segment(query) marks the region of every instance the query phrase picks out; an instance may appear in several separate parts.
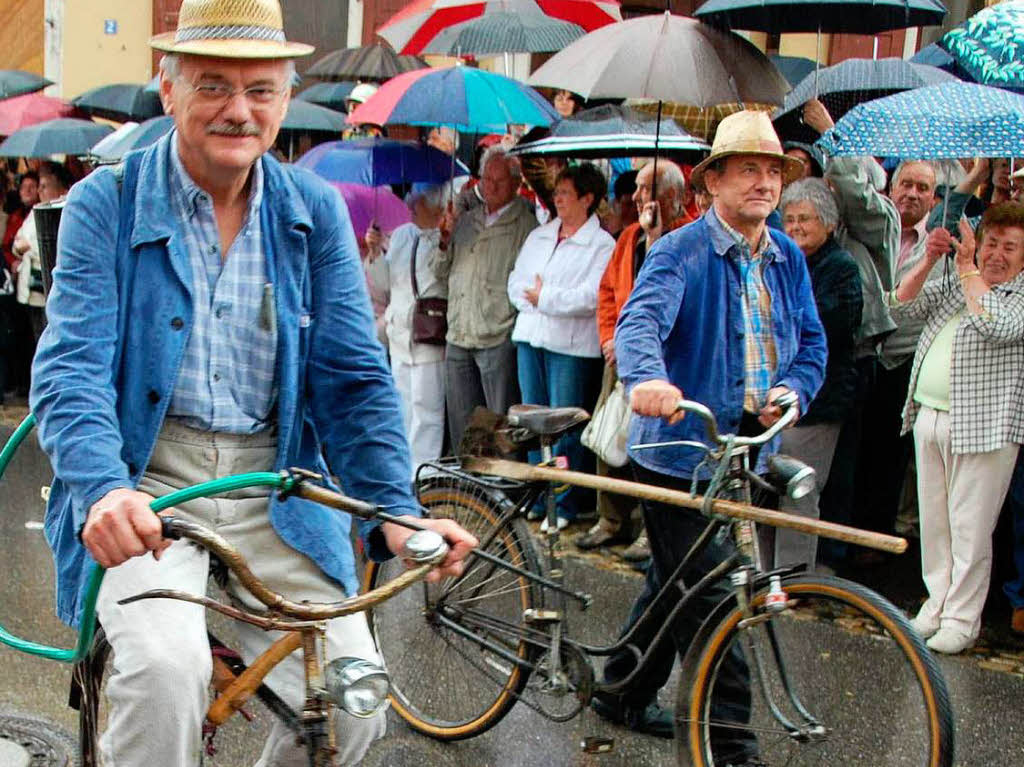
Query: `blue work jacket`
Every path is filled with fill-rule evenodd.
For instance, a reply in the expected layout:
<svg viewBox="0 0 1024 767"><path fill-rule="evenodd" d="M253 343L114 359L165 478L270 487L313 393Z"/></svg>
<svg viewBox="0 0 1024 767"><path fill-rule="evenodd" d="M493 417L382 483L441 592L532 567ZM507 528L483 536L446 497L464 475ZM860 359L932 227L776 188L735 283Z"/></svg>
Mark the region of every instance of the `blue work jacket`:
<svg viewBox="0 0 1024 767"><path fill-rule="evenodd" d="M31 405L38 419L40 440L55 472L45 520L46 536L54 553L57 575L57 613L64 622L78 625L82 593L93 561L78 538L90 507L113 488L136 487L150 459L172 395L193 320L192 269L168 190L173 132L153 146L126 156L122 185L110 169L100 169L73 187L62 216L52 290L47 304L48 326L41 337L33 367ZM410 460L395 388L375 332L372 310L348 213L337 192L313 175L263 155L264 197L260 212L267 271L273 281L278 327L276 366L278 445L273 471L297 465L326 473L321 448L349 495L386 506L393 513L419 513L410 488ZM359 590L350 535L351 519L345 514L296 497L268 500L271 523L285 542L313 559L351 595ZM360 531L375 559L388 556L375 524L362 522Z"/></svg>
<svg viewBox="0 0 1024 767"><path fill-rule="evenodd" d="M647 255L630 296L618 320L615 335L618 374L629 390L641 381L666 379L682 390L686 398L705 404L715 415L722 433L737 433L742 415L745 386L745 341L742 308L742 283L736 258L715 248L705 216L659 238ZM823 381L826 358L826 339L818 316L805 259L797 245L780 231L769 230L778 252L765 263L762 279L771 297L771 325L777 353L777 374L772 386L786 386L798 394L803 414ZM634 416L629 429L629 444L683 440L706 441L703 419L691 414L671 427L664 419ZM676 447L628 451L631 458L648 469L677 477L690 478L704 454L694 448ZM776 450L777 438L761 451L760 470L767 455ZM703 467L697 476L709 479L710 472Z"/></svg>

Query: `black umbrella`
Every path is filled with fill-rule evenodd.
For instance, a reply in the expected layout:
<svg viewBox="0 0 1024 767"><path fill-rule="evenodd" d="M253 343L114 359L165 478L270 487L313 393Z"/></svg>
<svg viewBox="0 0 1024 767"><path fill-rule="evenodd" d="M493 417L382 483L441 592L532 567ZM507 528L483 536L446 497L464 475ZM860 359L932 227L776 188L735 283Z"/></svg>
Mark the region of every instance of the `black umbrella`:
<svg viewBox="0 0 1024 767"><path fill-rule="evenodd" d="M374 44L353 48L347 48L331 52L313 64L306 72L307 76L332 81L356 80L382 82L404 72L426 67L426 62L414 56L399 56L391 48L381 44Z"/></svg>
<svg viewBox="0 0 1024 767"><path fill-rule="evenodd" d="M811 32L865 34L873 34L888 30L941 24L947 10L940 0L707 0L695 11L694 16L704 22L726 29L783 33Z"/></svg>
<svg viewBox="0 0 1024 767"><path fill-rule="evenodd" d="M802 123L802 105L817 95L836 121L858 104L903 91L956 79L953 75L931 66L916 64L896 58L879 59L850 59L829 67L825 67L808 76L786 95L783 105L773 116L776 129L782 139L812 143L818 139L818 134Z"/></svg>
<svg viewBox="0 0 1024 767"><path fill-rule="evenodd" d="M55 154L86 155L99 140L112 131L110 126L75 118L59 118L30 126L13 133L0 146L0 156L11 157L45 157Z"/></svg>
<svg viewBox="0 0 1024 767"><path fill-rule="evenodd" d="M339 134L346 128L346 114L315 104L298 100L291 100L286 115L281 125L281 131L289 131Z"/></svg>
<svg viewBox="0 0 1024 767"><path fill-rule="evenodd" d="M38 75L20 70L0 70L0 100L16 96L39 91L54 83Z"/></svg>
<svg viewBox="0 0 1024 767"><path fill-rule="evenodd" d="M296 100L310 102L336 111L347 112L345 100L357 83L350 81L316 83L295 96Z"/></svg>
<svg viewBox="0 0 1024 767"><path fill-rule="evenodd" d="M784 56L773 54L768 57L791 86L795 86L816 69L816 61L802 57Z"/></svg>
<svg viewBox="0 0 1024 767"><path fill-rule="evenodd" d="M117 121L142 121L162 115L164 111L158 94L148 90L146 84L136 84L118 83L99 87L88 91L71 100L72 105L89 115Z"/></svg>

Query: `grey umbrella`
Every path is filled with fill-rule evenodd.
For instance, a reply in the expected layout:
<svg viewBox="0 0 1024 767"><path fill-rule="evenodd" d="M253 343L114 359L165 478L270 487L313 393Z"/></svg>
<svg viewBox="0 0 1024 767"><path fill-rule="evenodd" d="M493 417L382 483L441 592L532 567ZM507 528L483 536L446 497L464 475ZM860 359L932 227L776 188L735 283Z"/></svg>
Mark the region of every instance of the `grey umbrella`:
<svg viewBox="0 0 1024 767"><path fill-rule="evenodd" d="M119 121L140 121L162 115L164 111L158 93L147 90L147 84L136 84L118 83L91 89L71 100L72 105L89 115Z"/></svg>
<svg viewBox="0 0 1024 767"><path fill-rule="evenodd" d="M0 100L29 93L40 91L53 83L49 80L32 73L19 70L0 70Z"/></svg>
<svg viewBox="0 0 1024 767"><path fill-rule="evenodd" d="M11 157L45 157L55 154L86 155L101 138L113 131L110 126L75 118L60 118L29 126L10 135L0 146L0 156Z"/></svg>
<svg viewBox="0 0 1024 767"><path fill-rule="evenodd" d="M328 133L340 133L346 128L346 114L309 102L298 100L292 100L289 104L286 115L281 125L281 131L288 131Z"/></svg>
<svg viewBox="0 0 1024 767"><path fill-rule="evenodd" d="M380 44L374 44L353 48L346 48L331 52L313 64L306 72L307 76L332 81L356 80L363 81L384 81L404 72L426 67L427 63L417 57L397 55L390 47Z"/></svg>
<svg viewBox="0 0 1024 767"><path fill-rule="evenodd" d="M472 54L480 56L504 53L543 52L558 51L585 35L586 31L579 25L547 16L532 2L515 12L505 11L489 13L474 19L446 28L424 47L423 53L450 55Z"/></svg>

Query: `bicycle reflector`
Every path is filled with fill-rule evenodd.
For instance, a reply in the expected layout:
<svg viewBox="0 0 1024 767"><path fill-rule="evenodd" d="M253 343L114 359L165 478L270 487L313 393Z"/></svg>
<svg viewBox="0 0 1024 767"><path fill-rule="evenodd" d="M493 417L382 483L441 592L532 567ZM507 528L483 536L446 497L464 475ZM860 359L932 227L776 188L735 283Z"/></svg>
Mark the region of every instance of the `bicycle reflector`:
<svg viewBox="0 0 1024 767"><path fill-rule="evenodd" d="M770 481L777 487L784 490L789 497L794 500L800 500L816 488L816 477L814 469L797 459L779 454L768 457L767 463Z"/></svg>
<svg viewBox="0 0 1024 767"><path fill-rule="evenodd" d="M380 665L361 658L346 657L335 659L328 663L325 670L325 685L327 697L350 714L359 718L369 718L386 707L389 688L389 679L385 671Z"/></svg>

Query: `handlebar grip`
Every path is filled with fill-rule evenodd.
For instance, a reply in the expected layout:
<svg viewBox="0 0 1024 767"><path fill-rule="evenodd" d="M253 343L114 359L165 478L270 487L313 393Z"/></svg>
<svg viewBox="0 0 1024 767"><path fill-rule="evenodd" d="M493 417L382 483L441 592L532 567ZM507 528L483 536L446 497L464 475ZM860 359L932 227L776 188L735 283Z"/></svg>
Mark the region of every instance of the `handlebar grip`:
<svg viewBox="0 0 1024 767"><path fill-rule="evenodd" d="M172 516L160 516L161 528L161 534L164 539L177 540L181 539L181 534L177 526L177 519Z"/></svg>

